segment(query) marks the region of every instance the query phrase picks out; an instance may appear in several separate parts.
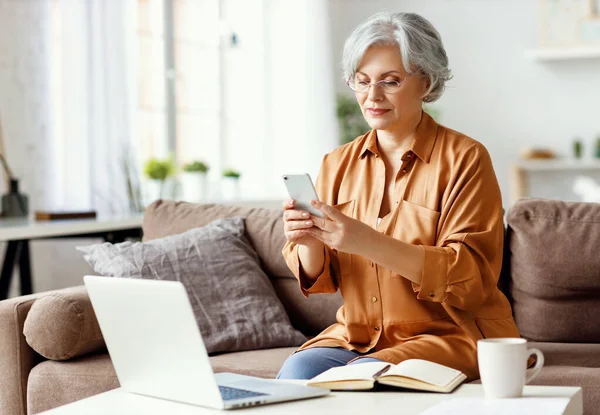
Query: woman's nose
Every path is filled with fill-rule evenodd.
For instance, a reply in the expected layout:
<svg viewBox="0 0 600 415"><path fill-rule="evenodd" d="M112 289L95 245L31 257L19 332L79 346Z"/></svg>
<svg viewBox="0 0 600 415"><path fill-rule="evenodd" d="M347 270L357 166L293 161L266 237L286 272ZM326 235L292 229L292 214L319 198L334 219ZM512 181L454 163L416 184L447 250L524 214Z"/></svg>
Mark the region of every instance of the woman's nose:
<svg viewBox="0 0 600 415"><path fill-rule="evenodd" d="M383 94L381 90L377 84L371 84L369 87L368 96L369 100L376 102L377 101L381 101L383 98Z"/></svg>

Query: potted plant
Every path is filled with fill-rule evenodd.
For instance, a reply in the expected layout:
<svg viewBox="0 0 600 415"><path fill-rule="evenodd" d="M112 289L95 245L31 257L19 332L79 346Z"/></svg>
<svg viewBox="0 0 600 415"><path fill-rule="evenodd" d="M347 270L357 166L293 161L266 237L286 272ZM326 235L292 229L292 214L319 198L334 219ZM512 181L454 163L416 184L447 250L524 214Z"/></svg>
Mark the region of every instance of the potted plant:
<svg viewBox="0 0 600 415"><path fill-rule="evenodd" d="M183 165L182 170L181 181L184 199L189 202L197 202L207 197L207 174L209 170L209 166L203 161L196 160Z"/></svg>
<svg viewBox="0 0 600 415"><path fill-rule="evenodd" d="M149 200L163 199L167 179L173 175L175 170L174 164L172 159L162 159L152 158L145 163L144 168L144 173L147 178L150 179L149 186L149 190L147 194Z"/></svg>
<svg viewBox="0 0 600 415"><path fill-rule="evenodd" d="M221 196L227 200L231 200L239 198L240 192L239 184L239 180L241 173L233 169L229 168L223 171L222 173Z"/></svg>

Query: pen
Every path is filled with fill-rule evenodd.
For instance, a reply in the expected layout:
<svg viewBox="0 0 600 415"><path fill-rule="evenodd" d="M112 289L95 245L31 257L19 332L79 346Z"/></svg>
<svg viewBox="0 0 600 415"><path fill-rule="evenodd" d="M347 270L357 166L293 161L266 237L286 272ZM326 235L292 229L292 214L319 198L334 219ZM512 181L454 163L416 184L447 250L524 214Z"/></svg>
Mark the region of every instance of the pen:
<svg viewBox="0 0 600 415"><path fill-rule="evenodd" d="M391 364L389 364L387 365L379 371L377 372L373 375L373 379L377 379L378 377L382 375L386 372L391 368Z"/></svg>

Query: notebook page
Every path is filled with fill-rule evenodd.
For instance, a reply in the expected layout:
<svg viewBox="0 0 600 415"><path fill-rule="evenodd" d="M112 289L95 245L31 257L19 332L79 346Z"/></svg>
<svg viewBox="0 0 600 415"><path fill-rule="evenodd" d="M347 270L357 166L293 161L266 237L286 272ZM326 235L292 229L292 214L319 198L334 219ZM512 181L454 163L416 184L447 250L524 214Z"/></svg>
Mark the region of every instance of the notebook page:
<svg viewBox="0 0 600 415"><path fill-rule="evenodd" d="M457 377L461 375L460 371L435 363L419 359L410 359L400 363L397 365L392 367L384 376L391 375L393 374L415 379L438 386L445 386L449 384Z"/></svg>
<svg viewBox="0 0 600 415"><path fill-rule="evenodd" d="M348 380L363 380L365 379L370 380L374 374L389 364L384 362L370 362L368 363L363 363L343 366L332 368L317 376L311 379L310 382L324 382Z"/></svg>
<svg viewBox="0 0 600 415"><path fill-rule="evenodd" d="M529 415L533 414L556 415L562 415L567 407L570 398L558 397L553 398L529 397L523 397L521 398L499 399L471 398L457 398L444 401L422 412L421 415L509 415Z"/></svg>

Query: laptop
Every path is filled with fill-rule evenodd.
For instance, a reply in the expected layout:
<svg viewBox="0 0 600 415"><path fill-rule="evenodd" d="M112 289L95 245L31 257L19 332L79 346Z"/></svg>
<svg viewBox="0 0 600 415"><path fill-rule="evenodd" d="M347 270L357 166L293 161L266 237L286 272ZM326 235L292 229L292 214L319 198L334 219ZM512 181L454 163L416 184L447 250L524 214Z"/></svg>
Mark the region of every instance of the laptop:
<svg viewBox="0 0 600 415"><path fill-rule="evenodd" d="M328 394L330 390L230 373L214 373L184 285L177 281L171 281L85 276L84 281L119 381L122 389L132 393L218 409L230 409L324 396Z"/></svg>

